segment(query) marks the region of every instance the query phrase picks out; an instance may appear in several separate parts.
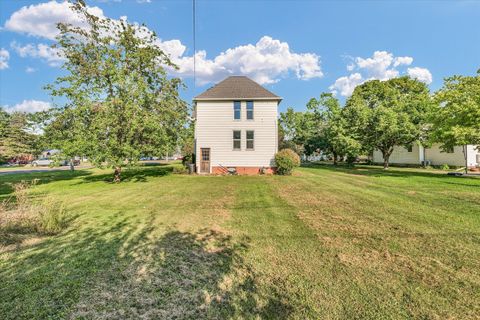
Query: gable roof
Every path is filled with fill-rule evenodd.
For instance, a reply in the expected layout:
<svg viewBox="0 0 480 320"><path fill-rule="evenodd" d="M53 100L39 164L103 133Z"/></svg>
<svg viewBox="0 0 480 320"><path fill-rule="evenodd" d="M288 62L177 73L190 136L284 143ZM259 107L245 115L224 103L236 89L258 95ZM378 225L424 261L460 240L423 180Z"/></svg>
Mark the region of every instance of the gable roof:
<svg viewBox="0 0 480 320"><path fill-rule="evenodd" d="M211 100L275 100L280 101L282 98L274 94L246 76L230 76L204 92L193 99L194 101Z"/></svg>

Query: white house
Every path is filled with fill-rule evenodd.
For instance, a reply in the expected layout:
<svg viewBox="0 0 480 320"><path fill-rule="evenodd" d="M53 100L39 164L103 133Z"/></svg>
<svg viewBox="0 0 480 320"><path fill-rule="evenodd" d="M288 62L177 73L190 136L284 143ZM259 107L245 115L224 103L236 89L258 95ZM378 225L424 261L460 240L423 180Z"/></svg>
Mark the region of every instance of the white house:
<svg viewBox="0 0 480 320"><path fill-rule="evenodd" d="M446 151L442 151L439 144L435 144L430 148L424 148L422 145L414 144L409 148L396 146L388 161L393 164L416 165L421 165L425 160L427 164L436 165L441 165L445 164L452 166L464 167L467 162L469 168L480 166L480 152L475 145L459 146L455 146L452 150ZM383 161L382 153L375 149L373 156L373 161L377 163L382 163Z"/></svg>
<svg viewBox="0 0 480 320"><path fill-rule="evenodd" d="M278 131L277 126L278 108L281 98L247 77L243 76L231 76L194 98L195 138L196 169L198 173L203 174L213 173L220 174L233 170L240 174L256 174L262 171L270 173L275 170L274 156L278 149Z"/></svg>

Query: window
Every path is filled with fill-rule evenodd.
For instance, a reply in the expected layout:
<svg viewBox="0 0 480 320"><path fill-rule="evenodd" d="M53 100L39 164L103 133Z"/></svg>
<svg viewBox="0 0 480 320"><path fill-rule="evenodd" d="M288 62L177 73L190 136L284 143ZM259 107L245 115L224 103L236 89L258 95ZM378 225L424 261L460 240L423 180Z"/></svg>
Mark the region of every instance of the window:
<svg viewBox="0 0 480 320"><path fill-rule="evenodd" d="M240 120L241 118L241 102L239 101L234 101L234 120Z"/></svg>
<svg viewBox="0 0 480 320"><path fill-rule="evenodd" d="M454 153L454 147L449 147L445 149L446 153Z"/></svg>
<svg viewBox="0 0 480 320"><path fill-rule="evenodd" d="M248 101L246 102L247 110L247 120L253 120L254 116L253 112L254 110L254 108L253 101Z"/></svg>
<svg viewBox="0 0 480 320"><path fill-rule="evenodd" d="M254 131L246 131L246 149L249 150L253 150L254 148Z"/></svg>
<svg viewBox="0 0 480 320"><path fill-rule="evenodd" d="M407 152L411 153L412 151L413 153L413 145L408 145L407 148Z"/></svg>
<svg viewBox="0 0 480 320"><path fill-rule="evenodd" d="M236 150L240 150L241 148L241 131L239 130L234 130L233 133L233 149Z"/></svg>

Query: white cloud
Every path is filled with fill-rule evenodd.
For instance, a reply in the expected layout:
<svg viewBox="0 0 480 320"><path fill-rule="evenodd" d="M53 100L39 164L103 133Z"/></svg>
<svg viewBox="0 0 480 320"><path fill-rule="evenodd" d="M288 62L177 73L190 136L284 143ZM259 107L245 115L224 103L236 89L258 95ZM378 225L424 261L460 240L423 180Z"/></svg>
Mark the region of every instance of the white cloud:
<svg viewBox="0 0 480 320"><path fill-rule="evenodd" d="M411 65L413 61L413 58L411 57L406 56L404 57L399 57L395 58L393 66L396 67L402 65Z"/></svg>
<svg viewBox="0 0 480 320"><path fill-rule="evenodd" d="M243 45L228 49L211 59L207 58L207 52L202 50L197 51L195 56L196 68L196 78L200 85L218 81L226 76L234 74L241 74L249 76L261 84L274 83L293 73L298 79L306 80L323 76L319 56L314 53L296 53L292 51L287 43L264 35L256 44ZM66 22L80 26L84 25L81 19L72 10L67 2L51 1L34 5L26 6L12 14L5 24L7 30L24 33L53 40L58 33L55 23ZM175 39L166 41L158 39L157 43L166 53L170 54L172 61L179 66L179 70L168 70L173 74L183 77L193 77L193 56L185 56L186 48L180 41ZM13 43L12 47L21 57L40 57L52 66L60 66L63 60L58 50L53 49L45 44L28 44L23 46ZM90 13L105 18L102 10L97 7L89 7ZM136 24L140 35L150 32L148 29ZM119 20L112 20L115 25Z"/></svg>
<svg viewBox="0 0 480 320"><path fill-rule="evenodd" d="M32 67L27 66L25 70L26 73L33 73L37 71L38 70Z"/></svg>
<svg viewBox="0 0 480 320"><path fill-rule="evenodd" d="M22 102L10 107L11 106L5 106L5 110L10 113L15 112L21 112L32 113L36 112L45 111L51 108L51 104L49 102L34 100L24 100Z"/></svg>
<svg viewBox="0 0 480 320"><path fill-rule="evenodd" d="M33 36L41 37L53 40L58 33L56 25L58 22L70 23L77 26L85 25L81 18L70 8L70 5L67 1L59 2L52 1L23 7L12 14L5 24L5 29L16 32L23 33ZM102 9L95 7L89 7L89 12L99 17L104 17Z"/></svg>
<svg viewBox="0 0 480 320"><path fill-rule="evenodd" d="M375 51L372 57L366 58L359 57L353 58L351 62L347 65L347 70L353 73L349 75L338 78L329 88L333 93L339 93L343 96L350 96L357 85L364 83L365 81L374 80L374 79L384 81L397 77L405 73L398 69L403 66L410 66L413 62L413 58L408 56L396 57L393 54L386 51ZM408 68L406 72L410 76L428 84L432 83L432 77L430 72L424 68L412 67L414 68Z"/></svg>
<svg viewBox="0 0 480 320"><path fill-rule="evenodd" d="M363 79L360 73L354 73L350 75L338 78L335 82L330 88L335 95L339 92L342 96L350 96L353 91L355 87L363 82Z"/></svg>
<svg viewBox="0 0 480 320"><path fill-rule="evenodd" d="M412 67L414 68L409 68L407 69L407 73L409 76L427 84L430 84L433 80L432 75L428 69L424 68L416 67Z"/></svg>
<svg viewBox="0 0 480 320"><path fill-rule="evenodd" d="M31 43L23 46L14 41L11 43L11 47L22 57L26 57L39 58L45 61L49 65L53 67L57 67L63 64L65 60L61 53L59 49L53 48L46 44L41 43L36 45Z"/></svg>
<svg viewBox="0 0 480 320"><path fill-rule="evenodd" d="M248 76L261 84L275 83L276 82L292 73L299 79L306 80L313 78L318 78L323 76L321 69L319 56L312 53L295 53L291 51L288 43L273 39L268 36L263 36L255 45L250 44L234 47L222 52L212 59L208 59L206 51L201 50L196 52L196 77L200 85L218 81L229 75L239 74ZM186 48L179 40L172 40L163 42L159 44L162 49L171 55L171 60L179 66L179 70L173 72L176 74L185 77L193 77L193 56L183 56Z"/></svg>
<svg viewBox="0 0 480 320"><path fill-rule="evenodd" d="M146 3L151 3L151 0L137 0L136 2L141 4Z"/></svg>
<svg viewBox="0 0 480 320"><path fill-rule="evenodd" d="M8 63L9 57L10 59L10 55L9 53L6 49L2 48L0 50L0 70L6 69L9 67Z"/></svg>

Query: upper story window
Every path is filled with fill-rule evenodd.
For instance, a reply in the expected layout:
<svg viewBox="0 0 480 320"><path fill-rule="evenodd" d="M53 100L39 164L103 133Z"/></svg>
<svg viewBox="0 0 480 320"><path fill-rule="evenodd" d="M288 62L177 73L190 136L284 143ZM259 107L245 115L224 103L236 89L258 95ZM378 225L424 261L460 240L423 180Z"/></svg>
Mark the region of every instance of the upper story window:
<svg viewBox="0 0 480 320"><path fill-rule="evenodd" d="M239 101L234 101L234 120L240 120L241 118L241 102Z"/></svg>
<svg viewBox="0 0 480 320"><path fill-rule="evenodd" d="M234 130L233 133L233 150L240 150L241 148L241 131L239 130Z"/></svg>
<svg viewBox="0 0 480 320"><path fill-rule="evenodd" d="M247 130L246 133L246 149L249 150L253 150L254 148L254 131Z"/></svg>
<svg viewBox="0 0 480 320"><path fill-rule="evenodd" d="M446 149L446 153L454 153L454 147L449 147L447 148Z"/></svg>
<svg viewBox="0 0 480 320"><path fill-rule="evenodd" d="M247 120L253 120L254 116L254 106L253 101L248 101L246 102L247 112Z"/></svg>
<svg viewBox="0 0 480 320"><path fill-rule="evenodd" d="M407 148L407 152L411 153L412 151L413 153L413 145L408 145Z"/></svg>

